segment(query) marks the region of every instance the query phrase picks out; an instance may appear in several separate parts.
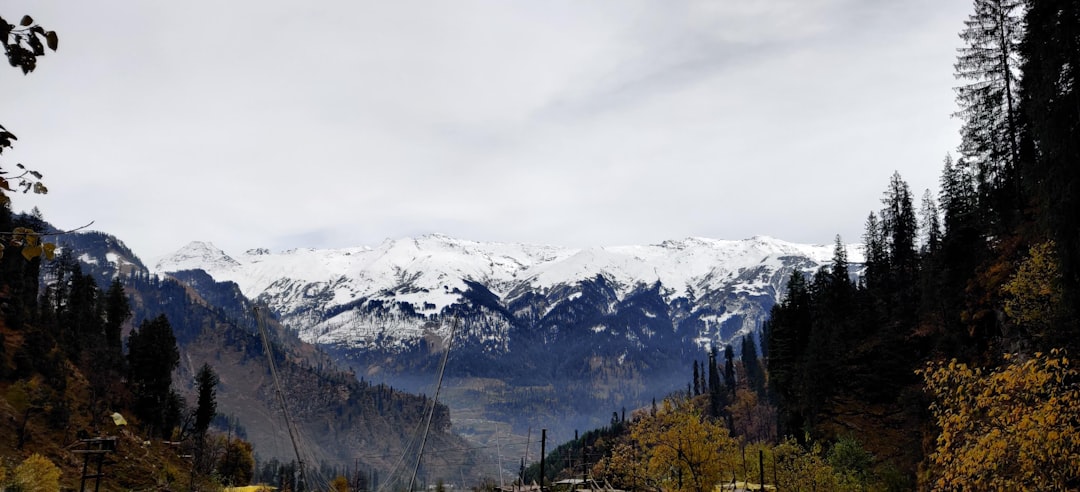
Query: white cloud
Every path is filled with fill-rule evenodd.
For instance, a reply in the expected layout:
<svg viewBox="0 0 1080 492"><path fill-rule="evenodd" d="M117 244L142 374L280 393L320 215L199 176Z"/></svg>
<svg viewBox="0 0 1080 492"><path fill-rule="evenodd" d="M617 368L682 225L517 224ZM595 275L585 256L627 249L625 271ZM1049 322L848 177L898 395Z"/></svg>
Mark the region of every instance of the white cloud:
<svg viewBox="0 0 1080 492"><path fill-rule="evenodd" d="M146 258L164 254L194 239L209 240L225 249L323 247L378 243L381 239L436 231L470 238L574 245L642 243L693 235L734 239L763 233L794 241L829 242L836 232L854 242L893 170L899 170L916 190L936 186L942 156L956 146L951 67L959 29L970 8L966 0L896 2L843 0L740 2L595 1L517 2L186 2L179 4L82 3L18 0L0 10L7 19L27 13L60 34L61 45L27 78L10 69L0 80L6 108L3 123L21 138L4 163L23 162L45 173L52 195L16 198L16 207L38 205L60 228L97 220L95 227L117 235Z"/></svg>

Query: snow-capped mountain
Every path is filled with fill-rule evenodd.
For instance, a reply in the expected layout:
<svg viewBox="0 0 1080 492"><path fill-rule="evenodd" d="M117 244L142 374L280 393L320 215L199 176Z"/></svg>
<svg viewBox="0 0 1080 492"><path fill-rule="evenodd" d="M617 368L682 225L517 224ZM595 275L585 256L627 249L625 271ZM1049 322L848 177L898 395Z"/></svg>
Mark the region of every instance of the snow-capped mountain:
<svg viewBox="0 0 1080 492"><path fill-rule="evenodd" d="M363 346L377 339L396 344L406 343L423 334L425 324L452 311L451 307L468 299L468 292L482 288L507 307L530 296L544 296L543 310L529 315L543 317L562 303L578 300L577 284L601 277L613 287L615 299L622 299L646 286L660 285L659 294L666 303L713 297L722 291L729 298L760 299L764 312L776 300L793 268L812 271L832 260L834 246L796 244L761 236L736 241L693 238L644 246L601 247L582 249L468 241L435 234L416 238L388 240L378 246L341 249L296 249L278 253L258 248L233 257L208 243L194 242L155 263L157 273L202 269L218 281L234 281L246 296L266 303L281 315L283 321L310 342ZM761 320L756 316L738 321L738 326L728 326L741 313L725 310L699 318L707 329L698 340L705 345L727 342L732 333L749 333ZM862 261L858 247L848 247L852 264ZM379 306L378 315L370 316L373 306Z"/></svg>
<svg viewBox="0 0 1080 492"><path fill-rule="evenodd" d="M420 390L438 365L438 356L454 329L449 377L502 382L500 403L485 410L487 416L522 425L523 398L540 398L547 412L577 412L559 417L567 424L596 425L617 406L633 405L686 384L692 360L704 359L707 349L738 341L745 334L756 334L795 269L812 272L832 262L833 245L801 245L761 236L743 240L687 239L643 246L572 248L469 241L438 235L384 241L379 246L324 250L298 249L275 253L260 248L232 256L208 243L194 242L155 263L158 274L201 269L219 282L235 282L244 295L267 305L301 338L319 344L363 375L388 381L398 387ZM851 265L862 263L860 247L846 248ZM584 401L594 411L580 411Z"/></svg>

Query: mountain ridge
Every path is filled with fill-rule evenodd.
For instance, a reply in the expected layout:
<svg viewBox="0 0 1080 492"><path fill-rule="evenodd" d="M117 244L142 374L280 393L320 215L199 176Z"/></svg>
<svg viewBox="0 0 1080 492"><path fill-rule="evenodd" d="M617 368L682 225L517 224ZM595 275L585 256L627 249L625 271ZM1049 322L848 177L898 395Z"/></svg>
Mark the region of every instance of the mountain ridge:
<svg viewBox="0 0 1080 492"><path fill-rule="evenodd" d="M196 241L155 262L153 270L159 274L187 269L202 269L219 281L234 281L247 297L266 302L305 340L317 343L347 342L347 334L335 333L333 328L357 321L323 314L345 310L359 302L404 305L427 320L444 314L478 284L509 305L529 292L547 293L602 275L613 283L621 299L643 284L661 283L666 301L732 287L752 295L779 296L786 278L747 275L763 268L769 272L785 271L785 259L802 258L808 271L830 262L835 246L797 244L761 235L738 241L691 237L649 245L578 248L462 240L442 234L429 234L415 238L387 239L377 246L330 249L298 248L276 253L257 248L233 257L209 243ZM367 331L412 339L420 335L415 322L412 329ZM844 246L852 264L861 264L861 245Z"/></svg>

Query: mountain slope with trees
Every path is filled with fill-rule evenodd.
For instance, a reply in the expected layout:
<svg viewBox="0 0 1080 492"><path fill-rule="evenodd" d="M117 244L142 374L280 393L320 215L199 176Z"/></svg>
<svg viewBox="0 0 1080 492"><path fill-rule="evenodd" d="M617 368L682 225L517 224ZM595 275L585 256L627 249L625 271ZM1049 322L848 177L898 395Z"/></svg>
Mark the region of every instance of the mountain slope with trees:
<svg viewBox="0 0 1080 492"><path fill-rule="evenodd" d="M689 460L699 452L718 452L723 479L832 490L1074 490L1080 487L1080 375L1071 359L1080 349L1080 154L1080 2L1059 0L977 0L960 36L964 43L956 62L958 115L963 121L958 158L946 157L937 199L928 189L919 208L899 173L889 178L880 208L866 220L864 271L857 282L851 282L843 248L838 247L831 264L810 275L793 271L785 298L773 307L760 344L767 372L764 388L754 382L753 360L742 358L728 374L714 352L684 391L678 388L661 408L637 413L593 468L594 475L628 487L639 484L661 489L696 490L693 474L713 471ZM661 442L673 426L710 423L724 423L704 451L686 447L681 462L666 460L664 451L703 443ZM755 414L773 424L777 433L762 437L744 426ZM756 396L767 408L740 415L750 406L747 396Z"/></svg>

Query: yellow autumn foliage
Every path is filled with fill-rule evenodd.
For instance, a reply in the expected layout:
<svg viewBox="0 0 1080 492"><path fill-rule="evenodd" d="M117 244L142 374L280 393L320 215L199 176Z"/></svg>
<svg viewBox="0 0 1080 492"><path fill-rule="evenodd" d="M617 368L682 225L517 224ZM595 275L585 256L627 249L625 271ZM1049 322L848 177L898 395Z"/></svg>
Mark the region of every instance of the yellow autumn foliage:
<svg viewBox="0 0 1080 492"><path fill-rule="evenodd" d="M656 413L643 415L632 423L629 438L615 447L612 456L602 461L594 471L601 476L613 477L620 484L634 488L648 488L676 492L703 492L713 490L724 476L730 476L734 468L734 452L738 446L725 427L704 417L690 404L676 404L666 401Z"/></svg>
<svg viewBox="0 0 1080 492"><path fill-rule="evenodd" d="M36 453L26 459L14 469L12 480L17 489L23 492L57 492L61 489L59 485L60 469L48 459Z"/></svg>
<svg viewBox="0 0 1080 492"><path fill-rule="evenodd" d="M1015 273L1001 289L1004 296L1004 309L1007 316L1015 323L1026 328L1036 337L1043 336L1054 321L1059 312L1062 299L1059 285L1061 277L1056 256L1056 245L1052 240L1030 247L1028 258L1022 262Z"/></svg>
<svg viewBox="0 0 1080 492"><path fill-rule="evenodd" d="M928 391L935 399L930 409L940 430L936 440L936 449L929 457L931 468L927 483L934 490L1023 490L1062 490L1080 480L1080 411L1080 389L1077 371L1063 351L1053 350L1049 354L1037 353L1033 357L1007 356L1002 367L987 371L956 362L930 364L922 373Z"/></svg>

